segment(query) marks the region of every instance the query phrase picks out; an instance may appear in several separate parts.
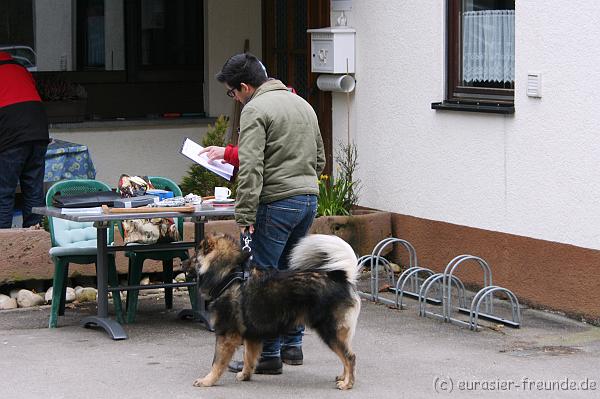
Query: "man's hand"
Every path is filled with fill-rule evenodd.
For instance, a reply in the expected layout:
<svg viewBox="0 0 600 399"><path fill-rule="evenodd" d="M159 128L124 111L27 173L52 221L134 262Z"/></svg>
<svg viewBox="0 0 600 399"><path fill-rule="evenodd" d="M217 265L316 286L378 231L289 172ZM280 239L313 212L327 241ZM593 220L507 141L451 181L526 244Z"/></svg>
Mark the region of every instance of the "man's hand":
<svg viewBox="0 0 600 399"><path fill-rule="evenodd" d="M240 226L240 231L243 236L246 232L247 231L251 234L255 233L254 232L254 226L252 225L248 226Z"/></svg>
<svg viewBox="0 0 600 399"><path fill-rule="evenodd" d="M221 163L225 163L224 159L225 149L224 147L214 146L209 146L201 150L198 155L205 153L210 162L212 162L216 160L221 160Z"/></svg>

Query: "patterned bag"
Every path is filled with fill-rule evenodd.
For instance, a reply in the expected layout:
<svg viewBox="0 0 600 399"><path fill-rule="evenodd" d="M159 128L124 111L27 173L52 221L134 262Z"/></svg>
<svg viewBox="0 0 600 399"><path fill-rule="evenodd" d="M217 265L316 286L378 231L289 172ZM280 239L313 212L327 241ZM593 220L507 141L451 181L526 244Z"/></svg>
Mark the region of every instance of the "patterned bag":
<svg viewBox="0 0 600 399"><path fill-rule="evenodd" d="M122 223L125 244L132 243L150 244L180 241L179 231L173 218L153 218L151 219L141 219L123 220ZM144 195L148 189L154 188L147 177L129 176L124 174L119 178L118 188L123 198L127 198Z"/></svg>

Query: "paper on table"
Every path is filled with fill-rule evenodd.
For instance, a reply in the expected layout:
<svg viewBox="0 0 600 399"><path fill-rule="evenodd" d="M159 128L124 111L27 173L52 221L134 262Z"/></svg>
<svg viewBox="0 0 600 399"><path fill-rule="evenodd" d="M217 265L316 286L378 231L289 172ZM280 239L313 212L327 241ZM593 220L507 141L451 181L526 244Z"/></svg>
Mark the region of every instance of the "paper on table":
<svg viewBox="0 0 600 399"><path fill-rule="evenodd" d="M91 215L102 214L103 212L102 208L100 207L91 207L87 208L61 208L61 212L62 214L71 215L82 215L80 214Z"/></svg>
<svg viewBox="0 0 600 399"><path fill-rule="evenodd" d="M216 174L228 180L231 180L234 168L230 163L221 163L219 160L213 163L208 160L206 154L198 155L200 151L204 148L187 137L182 145L181 152L182 154L199 164Z"/></svg>

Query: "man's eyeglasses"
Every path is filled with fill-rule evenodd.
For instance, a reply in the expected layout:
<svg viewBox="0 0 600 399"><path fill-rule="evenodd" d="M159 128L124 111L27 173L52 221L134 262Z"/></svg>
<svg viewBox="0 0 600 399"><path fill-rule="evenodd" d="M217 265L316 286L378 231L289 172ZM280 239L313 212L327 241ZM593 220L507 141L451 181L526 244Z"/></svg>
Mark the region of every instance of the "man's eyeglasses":
<svg viewBox="0 0 600 399"><path fill-rule="evenodd" d="M228 97L233 98L235 97L235 88L231 88L233 89L228 90L226 93Z"/></svg>

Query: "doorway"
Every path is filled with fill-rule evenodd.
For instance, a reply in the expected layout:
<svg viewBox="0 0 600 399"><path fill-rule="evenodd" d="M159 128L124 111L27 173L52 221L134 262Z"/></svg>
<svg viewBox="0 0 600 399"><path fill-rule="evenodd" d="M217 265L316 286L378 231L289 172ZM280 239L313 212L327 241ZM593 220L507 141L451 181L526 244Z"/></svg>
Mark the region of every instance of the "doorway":
<svg viewBox="0 0 600 399"><path fill-rule="evenodd" d="M326 167L324 173L331 175L333 162L332 149L332 101L330 92L322 92L317 88L316 83L317 74L310 73L310 37L306 29L326 27L330 25L330 0L263 0L262 4L263 24L263 60L271 76L280 80L285 84L292 87L313 106L318 118L326 156Z"/></svg>

